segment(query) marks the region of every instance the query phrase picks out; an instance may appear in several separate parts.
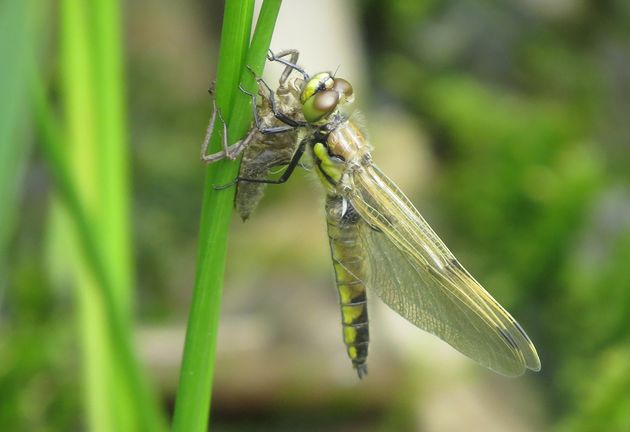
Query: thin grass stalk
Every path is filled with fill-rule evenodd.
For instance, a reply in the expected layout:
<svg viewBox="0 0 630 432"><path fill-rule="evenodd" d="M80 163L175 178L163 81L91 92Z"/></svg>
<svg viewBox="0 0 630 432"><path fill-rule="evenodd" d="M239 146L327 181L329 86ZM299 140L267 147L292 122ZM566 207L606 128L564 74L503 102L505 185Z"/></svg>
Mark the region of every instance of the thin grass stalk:
<svg viewBox="0 0 630 432"><path fill-rule="evenodd" d="M101 134L109 127L100 116L97 72L101 55L96 42L98 32L104 30L95 27L96 19L91 19L95 4L82 0L66 0L61 2L60 15L61 44L60 48L62 64L61 76L62 98L67 141L66 154L69 168L73 170L82 205L88 212L89 223L101 229L92 231L97 237L97 247L103 263L103 269L111 283L112 294L119 318L125 322L124 331L131 332L127 315L122 313L117 299L111 261L106 250L104 240L109 224L104 220L112 209L105 206L103 201L104 175L100 159L106 151L102 145ZM116 372L119 368L112 352L113 348L109 342L103 307L97 294L96 281L92 278L89 270L66 239L70 231L67 220L62 216L61 221L54 225L62 234L57 234L57 249L72 257L70 270L73 276L77 303L77 326L81 348L85 409L88 428L96 432L115 430L128 431L133 418L125 418L116 412L116 401L121 398L126 399L124 390L117 387Z"/></svg>
<svg viewBox="0 0 630 432"><path fill-rule="evenodd" d="M223 161L208 167L206 175L200 225L199 251L196 276L183 356L173 424L173 432L198 432L207 430L212 389L221 298L227 247L227 233L231 217L235 190L231 188L220 191L214 190L213 186L231 182L238 173L238 162ZM228 121L228 136L231 143L245 135L251 123L251 99L238 90L238 85L241 81L250 91L257 91L253 77L244 65L250 65L259 76L262 71L282 0L267 0L263 3L250 49L248 48L253 10L253 1L227 0L225 9L216 84L217 104ZM210 149L215 152L220 148L219 134L216 129Z"/></svg>
<svg viewBox="0 0 630 432"><path fill-rule="evenodd" d="M131 336L127 330L127 325L115 303L111 281L102 258L95 227L91 222L81 199L66 158L65 140L62 132L47 101L43 84L38 79L33 79L31 89L34 112L40 138L38 142L55 186L55 190L71 222L71 225L81 250L81 256L96 283L94 288L102 303L105 317L108 324L108 337L112 346L116 361L120 363L132 397L133 408L138 414L140 420L139 430L150 431L158 431L164 429L161 415L138 366L132 347Z"/></svg>
<svg viewBox="0 0 630 432"><path fill-rule="evenodd" d="M34 56L37 40L35 8L32 0L6 0L0 4L0 59L2 59L2 79L0 79L0 93L4 101L0 105L0 273L0 303L8 286L10 270L8 263L9 257L8 247L17 220L23 177L27 159L31 149L29 144L28 85L28 71L36 66L31 61Z"/></svg>
<svg viewBox="0 0 630 432"><path fill-rule="evenodd" d="M66 0L60 4L60 23L62 71L62 104L65 122L64 132L50 132L53 118L49 113L45 154L60 192L68 216L57 223L57 240L63 241L65 255L75 256L72 269L76 285L78 326L82 348L88 429L96 431L160 430L162 422L159 411L141 375L132 347L132 329L129 309L132 284L128 216L129 185L127 179L124 133L124 112L120 41L120 17L114 1L108 3ZM77 232L78 248L69 248L67 239L73 231ZM45 118L45 101L40 94L40 118ZM57 241L58 250L63 245Z"/></svg>
<svg viewBox="0 0 630 432"><path fill-rule="evenodd" d="M101 228L99 241L111 276L114 300L121 314L129 323L129 331L133 332L132 316L133 290L132 253L129 203L131 191L128 168L128 149L126 137L126 114L122 43L123 32L121 22L120 0L92 0L88 12L88 21L92 30L90 34L93 53L94 111L98 120L95 124L95 140L96 186L99 198L99 209L93 216L96 224ZM110 378L107 384L109 392L110 404L113 417L117 419L115 428L121 432L138 430L138 420L118 362L110 361L105 370ZM108 352L109 358L113 360L112 352ZM102 331L106 331L106 325L102 325Z"/></svg>
<svg viewBox="0 0 630 432"><path fill-rule="evenodd" d="M206 171L200 226L200 235L196 277L188 323L173 422L173 432L202 431L207 429L208 417L212 386L215 345L221 297L221 286L227 238L226 233L231 211L229 194L215 194L211 186L216 180L219 166L237 164L224 161L209 167ZM217 79L215 84L216 104L225 115L229 116L238 85L237 79L244 64L250 38L254 4L254 0L227 0L225 4L219 60L217 68ZM213 151L219 147L217 136L217 127L210 147ZM216 197L223 196L223 202L217 204ZM209 237L215 229L219 231L214 237ZM215 228L210 225L220 225Z"/></svg>
<svg viewBox="0 0 630 432"><path fill-rule="evenodd" d="M126 133L127 129L125 96L126 90L123 63L124 55L122 45L123 32L121 20L120 0L92 0L89 20L93 25L93 47L97 54L94 58L95 108L98 119L96 126L98 145L96 151L100 183L98 186L101 192L99 199L103 212L96 216L99 224L103 229L101 239L112 275L117 302L124 313L130 314L133 300L132 290L134 278L132 267L132 254L130 220L131 185L129 177L129 152Z"/></svg>

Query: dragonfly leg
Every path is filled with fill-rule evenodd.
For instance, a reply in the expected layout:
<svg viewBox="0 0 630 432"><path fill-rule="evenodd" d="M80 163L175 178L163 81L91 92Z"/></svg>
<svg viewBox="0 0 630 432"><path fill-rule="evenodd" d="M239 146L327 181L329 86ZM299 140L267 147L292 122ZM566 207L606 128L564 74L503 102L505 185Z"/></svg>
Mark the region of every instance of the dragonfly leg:
<svg viewBox="0 0 630 432"><path fill-rule="evenodd" d="M259 130L263 129L262 122L258 112L257 105L257 94L248 91L239 83L239 90L243 93L251 97L252 101L251 102L253 116L256 126Z"/></svg>
<svg viewBox="0 0 630 432"><path fill-rule="evenodd" d="M307 126L308 122L297 121L291 118L277 108L274 92L264 79L256 75L255 71L249 66L246 67L253 75L259 87L263 87L267 92L267 94L261 93L262 97L266 98L270 105L273 113L276 118L282 122L294 128ZM255 110L255 98L253 94L243 89L240 90L253 97L252 105ZM259 128L262 133L270 133L264 131L264 128ZM281 132L292 130L289 127ZM273 133L281 133L279 132L270 132Z"/></svg>
<svg viewBox="0 0 630 432"><path fill-rule="evenodd" d="M201 160L208 163L211 163L221 159L228 155L227 132L227 128L220 110L216 105L216 102L213 97L212 104L213 102L213 111L209 122L201 149ZM215 155L207 155L207 150L213 134L217 114L223 124L222 129L223 133L222 140L223 150ZM213 86L212 84L209 90L208 90L211 96L213 96Z"/></svg>
<svg viewBox="0 0 630 432"><path fill-rule="evenodd" d="M269 61L275 61L287 66L281 76L280 80L281 84L286 81L291 71L295 70L303 75L305 81L309 81L309 76L304 69L297 65L296 63L299 56L299 51L295 49L286 50L276 54L269 48L269 53L267 57ZM290 55L290 61L284 60L286 59L282 58L287 56Z"/></svg>
<svg viewBox="0 0 630 432"><path fill-rule="evenodd" d="M290 177L298 165L301 158L304 153L306 146L309 142L309 139L303 139L300 143L282 175L277 179L262 179L248 178L238 177L236 182L262 183L267 184L281 184L286 182Z"/></svg>
<svg viewBox="0 0 630 432"><path fill-rule="evenodd" d="M213 189L219 191L217 190L222 190L227 189L234 186L238 183L238 178L237 178L232 181L226 184L220 185L213 185Z"/></svg>
<svg viewBox="0 0 630 432"><path fill-rule="evenodd" d="M249 145L256 137L257 129L253 128L248 132L248 135L243 139L227 147L227 153L223 150L213 154L207 154L203 153L201 157L202 161L206 163L212 163L216 162L225 158L232 160L236 159Z"/></svg>
<svg viewBox="0 0 630 432"><path fill-rule="evenodd" d="M288 49L283 51L276 53L270 50L269 51L268 59L271 61L277 61L285 64L285 68L279 80L279 84L284 87L286 83L290 74L293 70L297 70L305 76L305 72L298 67L297 68L297 63L299 56L299 51L296 49ZM290 55L289 61L285 63L279 60L277 60Z"/></svg>
<svg viewBox="0 0 630 432"><path fill-rule="evenodd" d="M241 86L243 85L239 85L239 90L252 98L252 108L255 125L257 130L261 133L266 135L277 134L286 132L294 130L297 126L288 124L281 126L270 127L264 126L260 117L257 107L256 103L257 99L257 95L248 91ZM268 99L266 95L261 96ZM275 103L275 99L272 104L273 106Z"/></svg>
<svg viewBox="0 0 630 432"><path fill-rule="evenodd" d="M231 145L228 145L227 126L220 110L216 105L214 98L213 100L213 112L210 119L204 140L201 149L200 157L203 162L208 163L213 163L226 158L233 160L246 148L255 137L257 129L253 127L245 138ZM217 116L218 116L222 124L222 150L213 154L207 154L208 147L214 130L215 121ZM212 86L210 90L212 96Z"/></svg>
<svg viewBox="0 0 630 432"><path fill-rule="evenodd" d="M307 145L311 141L308 139L303 139L299 145L280 178L276 179L262 179L238 177L229 183L222 185L215 185L212 187L216 190L222 190L233 186L241 182L259 183L268 184L281 184L286 182L290 177L298 165Z"/></svg>

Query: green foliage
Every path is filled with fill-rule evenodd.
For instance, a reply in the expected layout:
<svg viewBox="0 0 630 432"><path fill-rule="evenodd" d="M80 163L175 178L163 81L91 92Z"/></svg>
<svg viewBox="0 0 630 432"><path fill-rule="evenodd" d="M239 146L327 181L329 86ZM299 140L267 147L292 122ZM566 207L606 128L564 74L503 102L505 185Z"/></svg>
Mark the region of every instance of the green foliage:
<svg viewBox="0 0 630 432"><path fill-rule="evenodd" d="M30 142L29 78L36 68L36 53L40 46L42 17L46 11L37 1L10 0L0 3L0 61L2 72L0 91L3 101L0 105L0 339L0 419L3 430L45 430L51 422L74 428L77 424L71 413L76 410L78 403L76 394L71 390L76 383L66 373L71 366L59 352L68 348L67 326L52 317L57 309L41 271L42 255L34 238L42 235L41 231L25 233L24 224L38 219L37 214L20 212L41 196L24 197L24 173L32 146ZM41 204L35 208L42 211Z"/></svg>
<svg viewBox="0 0 630 432"><path fill-rule="evenodd" d="M15 431L26 430L76 429L81 425L77 413L80 408L79 394L75 390L79 384L72 362L68 362L67 354L72 348L72 341L68 336L72 324L59 319L66 311L56 299L38 267L42 265L42 259L32 238L13 249L11 280L4 300L10 307L3 317L0 352L0 422L5 430Z"/></svg>

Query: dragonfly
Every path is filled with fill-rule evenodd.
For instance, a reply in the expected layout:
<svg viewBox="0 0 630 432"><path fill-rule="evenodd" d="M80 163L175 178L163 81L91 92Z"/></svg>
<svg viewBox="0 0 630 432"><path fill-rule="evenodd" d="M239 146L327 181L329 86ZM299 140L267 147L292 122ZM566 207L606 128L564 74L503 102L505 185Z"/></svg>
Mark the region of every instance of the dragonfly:
<svg viewBox="0 0 630 432"><path fill-rule="evenodd" d="M305 154L310 154L314 168L326 193L325 210L329 243L341 311L342 337L350 360L360 379L366 375L369 338L367 295L374 293L393 310L415 326L436 336L481 365L504 376L520 376L527 370L540 371L541 363L533 343L519 324L460 263L401 190L373 162L370 144L352 114L346 114L345 108L354 101L354 90L350 83L330 72L322 72L311 76L297 64L298 50L288 50L274 54L271 50L267 60L285 65L276 95L261 78L256 78L262 92L260 104L255 94L251 94L254 117L252 128L245 138L231 146L227 144L224 121L223 150L213 155L206 155L207 145L203 146L201 159L210 163L225 157L233 158L253 147L265 148L272 152L280 148L294 152L287 162L284 155L270 163L268 159L243 159L239 176L235 181L239 188L246 184L279 184L287 181ZM279 160L287 166L279 178L262 178ZM259 175L252 177L247 174L253 163Z"/></svg>

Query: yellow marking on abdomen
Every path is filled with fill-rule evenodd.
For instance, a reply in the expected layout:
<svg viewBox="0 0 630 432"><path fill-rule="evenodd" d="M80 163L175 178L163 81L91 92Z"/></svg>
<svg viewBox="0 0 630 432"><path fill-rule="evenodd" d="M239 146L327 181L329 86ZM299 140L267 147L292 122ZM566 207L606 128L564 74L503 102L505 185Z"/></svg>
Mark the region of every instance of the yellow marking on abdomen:
<svg viewBox="0 0 630 432"><path fill-rule="evenodd" d="M343 330L342 334L344 343L347 348L348 355L360 377L366 373L366 363L369 334L366 292L364 281L368 270L359 236L359 224L363 222L353 213L344 215L343 211L347 206L340 197L329 196L327 202L327 212L328 232L340 303ZM355 211L350 208L351 212Z"/></svg>
<svg viewBox="0 0 630 432"><path fill-rule="evenodd" d="M364 313L366 304L362 303L363 304L351 305L344 305L343 303L341 307L343 323L348 325L360 323L367 322L367 316L365 316L365 319L362 319L362 315L368 315Z"/></svg>
<svg viewBox="0 0 630 432"><path fill-rule="evenodd" d="M362 283L355 283L349 284L341 281L337 281L338 285L337 286L340 298L340 303L343 305L351 303L356 299L362 296L365 292L365 288ZM343 280L347 282L347 279Z"/></svg>

